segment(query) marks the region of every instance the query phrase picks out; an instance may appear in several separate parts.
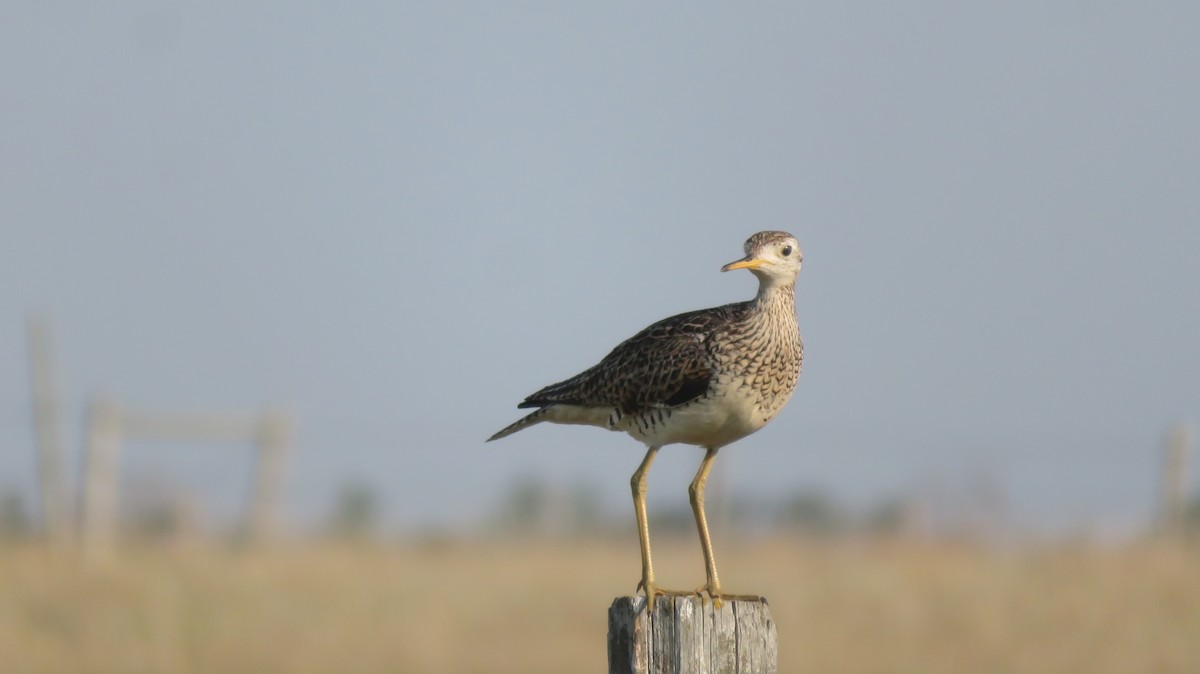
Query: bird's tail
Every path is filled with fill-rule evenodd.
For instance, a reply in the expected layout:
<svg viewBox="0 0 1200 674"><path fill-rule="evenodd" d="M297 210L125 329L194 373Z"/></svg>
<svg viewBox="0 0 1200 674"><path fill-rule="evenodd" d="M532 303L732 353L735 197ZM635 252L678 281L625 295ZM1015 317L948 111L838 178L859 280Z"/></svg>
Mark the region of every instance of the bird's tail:
<svg viewBox="0 0 1200 674"><path fill-rule="evenodd" d="M540 408L511 424L489 437L487 442L489 442L506 437L514 433L541 422L549 411L550 407Z"/></svg>

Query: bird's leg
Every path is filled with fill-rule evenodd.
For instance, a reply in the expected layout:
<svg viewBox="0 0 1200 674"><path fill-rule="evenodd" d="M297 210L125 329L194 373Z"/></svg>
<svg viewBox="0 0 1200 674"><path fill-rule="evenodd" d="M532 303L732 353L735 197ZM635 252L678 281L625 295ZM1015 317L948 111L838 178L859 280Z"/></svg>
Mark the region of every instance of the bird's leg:
<svg viewBox="0 0 1200 674"><path fill-rule="evenodd" d="M728 595L721 591L704 508L705 489L712 462L719 449L707 448L706 454L694 479L689 487L689 498L693 511L705 560L707 583L705 589L716 607L720 607L722 598L756 600L762 600L757 596Z"/></svg>
<svg viewBox="0 0 1200 674"><path fill-rule="evenodd" d="M648 518L645 501L645 496L647 489L647 482L646 475L660 447L650 447L641 463L631 478L631 485L640 543L642 568L642 576L639 587L645 590L647 601L647 610L652 611L655 591L648 527Z"/></svg>
<svg viewBox="0 0 1200 674"><path fill-rule="evenodd" d="M695 477L689 487L689 498L693 511L699 534L706 567L707 591L714 602L719 601L720 592L719 587L719 581L711 544L704 507L704 493L712 462L719 450L708 448Z"/></svg>
<svg viewBox="0 0 1200 674"><path fill-rule="evenodd" d="M631 478L631 485L639 536L642 562L642 577L638 585L638 589L644 590L647 598L647 611L653 611L655 595L676 595L695 594L692 592L682 592L666 590L657 586L654 581L648 526L648 518L645 499L647 488L646 476L659 448L660 447L650 447L640 465Z"/></svg>

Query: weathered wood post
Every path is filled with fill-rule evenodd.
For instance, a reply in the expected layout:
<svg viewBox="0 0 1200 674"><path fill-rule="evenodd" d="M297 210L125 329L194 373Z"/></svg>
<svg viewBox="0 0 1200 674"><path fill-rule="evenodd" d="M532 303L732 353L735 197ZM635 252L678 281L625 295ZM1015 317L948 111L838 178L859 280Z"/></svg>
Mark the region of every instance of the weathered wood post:
<svg viewBox="0 0 1200 674"><path fill-rule="evenodd" d="M609 610L608 656L610 674L774 674L777 670L777 632L766 601L725 600L718 609L708 600L699 596L658 597L652 614L647 614L644 597L617 597Z"/></svg>

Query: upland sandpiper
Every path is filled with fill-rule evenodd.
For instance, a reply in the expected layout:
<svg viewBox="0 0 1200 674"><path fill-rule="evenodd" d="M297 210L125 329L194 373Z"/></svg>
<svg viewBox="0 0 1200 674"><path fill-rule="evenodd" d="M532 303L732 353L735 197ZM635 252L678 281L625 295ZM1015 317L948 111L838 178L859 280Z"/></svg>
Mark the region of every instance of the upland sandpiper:
<svg viewBox="0 0 1200 674"><path fill-rule="evenodd" d="M680 314L654 323L616 347L598 364L569 379L544 388L527 397L517 408L538 408L488 439L494 441L540 422L591 425L627 433L649 448L631 480L642 559L641 588L651 609L656 595L707 593L714 602L737 596L721 591L704 509L705 484L718 450L762 428L777 414L793 393L801 370L803 349L796 318L794 288L803 258L797 239L785 232L769 231L754 234L744 244L745 257L724 266L721 270L748 269L759 279L759 289L753 300ZM688 492L705 560L707 583L696 591L683 593L659 589L654 580L645 499L647 473L660 447L675 443L697 445L707 450Z"/></svg>

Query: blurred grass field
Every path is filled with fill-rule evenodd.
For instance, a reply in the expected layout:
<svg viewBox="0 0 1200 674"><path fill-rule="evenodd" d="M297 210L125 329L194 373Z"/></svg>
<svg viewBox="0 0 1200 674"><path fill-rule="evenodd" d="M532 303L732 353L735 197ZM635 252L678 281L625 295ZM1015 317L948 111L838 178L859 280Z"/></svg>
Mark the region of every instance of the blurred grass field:
<svg viewBox="0 0 1200 674"><path fill-rule="evenodd" d="M638 577L637 542L631 537L609 540L438 541L406 545L291 544L262 552L203 546L129 548L107 567L85 571L73 556L26 545L0 548L0 673L47 673L236 672L281 673L332 672L606 672L606 610L614 596L632 593ZM729 543L716 551L727 590L765 594L779 629L781 672L1102 674L1200 672L1200 550L1141 545L1099 547L1063 544L1004 549L928 541L802 541L777 538ZM699 548L691 539L656 541L656 571L667 587L691 587L704 579Z"/></svg>

